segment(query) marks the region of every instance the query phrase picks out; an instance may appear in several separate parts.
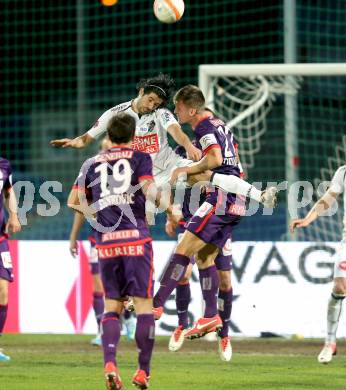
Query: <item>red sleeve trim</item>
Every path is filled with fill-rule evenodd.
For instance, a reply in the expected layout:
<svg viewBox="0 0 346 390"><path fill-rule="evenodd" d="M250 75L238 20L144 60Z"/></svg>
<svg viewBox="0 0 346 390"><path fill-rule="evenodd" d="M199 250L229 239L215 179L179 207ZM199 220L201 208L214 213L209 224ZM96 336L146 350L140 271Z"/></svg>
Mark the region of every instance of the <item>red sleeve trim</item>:
<svg viewBox="0 0 346 390"><path fill-rule="evenodd" d="M128 242L113 243L105 245L101 244L96 245L96 248L101 248L105 249L110 248L122 246L128 246L145 244L145 243L153 241L151 237L147 237L147 238L140 240Z"/></svg>
<svg viewBox="0 0 346 390"><path fill-rule="evenodd" d="M77 190L84 191L82 192L89 193L90 191L90 190L84 187L82 187L78 185L76 185L76 184L72 186L72 189Z"/></svg>
<svg viewBox="0 0 346 390"><path fill-rule="evenodd" d="M141 176L137 179L140 181L146 180L150 179L148 180L152 179L153 181L153 176L149 175L143 175L145 176Z"/></svg>
<svg viewBox="0 0 346 390"><path fill-rule="evenodd" d="M213 144L209 146L203 151L203 155L206 155L208 152L209 151L212 149L221 149L221 146L218 144Z"/></svg>
<svg viewBox="0 0 346 390"><path fill-rule="evenodd" d="M88 239L90 243L95 244L96 243L96 239L92 236L88 236Z"/></svg>

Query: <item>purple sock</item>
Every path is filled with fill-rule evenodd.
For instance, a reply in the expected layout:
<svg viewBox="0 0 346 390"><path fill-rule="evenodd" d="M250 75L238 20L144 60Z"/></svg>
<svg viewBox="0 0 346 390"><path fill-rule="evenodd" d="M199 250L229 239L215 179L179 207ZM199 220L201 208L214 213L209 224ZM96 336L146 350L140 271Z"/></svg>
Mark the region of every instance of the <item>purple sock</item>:
<svg viewBox="0 0 346 390"><path fill-rule="evenodd" d="M226 291L219 290L218 299L218 306L219 310L218 311L223 323L223 326L219 333L219 337L224 337L228 336L230 319L231 315L232 307L233 293L233 289L231 288L230 290Z"/></svg>
<svg viewBox="0 0 346 390"><path fill-rule="evenodd" d="M190 258L186 256L174 253L167 267L164 272L163 276L160 282L160 287L158 291L154 296L153 305L155 308L163 306L170 295L177 286L179 282L185 274L187 267L190 262Z"/></svg>
<svg viewBox="0 0 346 390"><path fill-rule="evenodd" d="M153 349L154 345L155 333L155 325L154 316L151 314L141 314L137 316L137 321L135 337L139 353L138 357L139 369L144 370L148 376L150 374L150 362Z"/></svg>
<svg viewBox="0 0 346 390"><path fill-rule="evenodd" d="M120 338L121 328L119 318L119 314L115 312L108 312L103 314L103 317L101 322L102 330L102 341L104 356L104 363L113 362L116 366L116 351L118 343Z"/></svg>
<svg viewBox="0 0 346 390"><path fill-rule="evenodd" d="M216 266L214 265L205 269L199 270L199 275L200 283L202 291L202 295L205 303L205 310L204 317L209 318L214 317L217 313L217 295L219 282L219 278L217 272Z"/></svg>
<svg viewBox="0 0 346 390"><path fill-rule="evenodd" d="M7 315L8 305L0 305L0 335L2 332L6 321Z"/></svg>
<svg viewBox="0 0 346 390"><path fill-rule="evenodd" d="M188 308L190 301L191 297L191 293L190 284L188 283L186 284L179 284L176 288L176 302L177 312L179 323L178 321L179 326L182 326L185 330L188 326Z"/></svg>
<svg viewBox="0 0 346 390"><path fill-rule="evenodd" d="M104 309L104 297L103 293L94 292L93 295L93 307L96 319L98 326L98 328L100 328L100 324L102 317Z"/></svg>

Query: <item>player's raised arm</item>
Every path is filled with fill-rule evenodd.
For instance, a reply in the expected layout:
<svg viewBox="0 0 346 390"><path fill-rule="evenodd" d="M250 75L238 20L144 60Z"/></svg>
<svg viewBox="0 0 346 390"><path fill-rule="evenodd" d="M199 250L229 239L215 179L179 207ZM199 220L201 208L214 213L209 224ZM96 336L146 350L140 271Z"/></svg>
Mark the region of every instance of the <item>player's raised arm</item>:
<svg viewBox="0 0 346 390"><path fill-rule="evenodd" d="M179 124L171 124L167 129L168 132L179 145L183 146L187 153L187 157L195 161L199 161L202 155L201 151L193 145L189 138L182 130Z"/></svg>
<svg viewBox="0 0 346 390"><path fill-rule="evenodd" d="M330 188L315 204L305 217L301 219L294 219L290 224L290 232L293 233L296 228L300 228L305 227L309 225L320 216L326 213L332 205L333 205L339 194L338 192L333 192Z"/></svg>
<svg viewBox="0 0 346 390"><path fill-rule="evenodd" d="M69 147L79 149L86 147L90 144L97 138L106 132L107 128L107 124L111 117L115 115L117 111L116 109L118 106L110 109L103 113L101 117L98 119L90 130L82 135L72 139L67 138L49 141L51 145L56 147L67 148Z"/></svg>

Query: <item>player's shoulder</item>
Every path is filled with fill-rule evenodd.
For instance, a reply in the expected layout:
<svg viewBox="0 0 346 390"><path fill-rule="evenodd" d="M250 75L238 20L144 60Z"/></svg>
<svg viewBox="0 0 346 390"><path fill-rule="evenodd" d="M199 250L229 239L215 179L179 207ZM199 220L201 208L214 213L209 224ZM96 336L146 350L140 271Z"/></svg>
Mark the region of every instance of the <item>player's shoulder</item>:
<svg viewBox="0 0 346 390"><path fill-rule="evenodd" d="M2 170L9 169L11 168L11 164L10 164L9 160L5 159L7 158L0 157L0 167Z"/></svg>
<svg viewBox="0 0 346 390"><path fill-rule="evenodd" d="M340 166L337 170L336 169L335 176L343 176L343 179L345 179L346 171L346 165L344 165Z"/></svg>
<svg viewBox="0 0 346 390"><path fill-rule="evenodd" d="M110 109L111 112L115 113L124 112L131 108L131 101L129 101L127 102L121 103L111 108Z"/></svg>
<svg viewBox="0 0 346 390"><path fill-rule="evenodd" d="M164 107L163 107L155 110L153 113L155 116L167 122L174 120L176 120L174 115L168 108Z"/></svg>
<svg viewBox="0 0 346 390"><path fill-rule="evenodd" d="M149 154L141 151L135 150L133 150L133 157L134 157L140 161L146 162L147 161L153 162Z"/></svg>

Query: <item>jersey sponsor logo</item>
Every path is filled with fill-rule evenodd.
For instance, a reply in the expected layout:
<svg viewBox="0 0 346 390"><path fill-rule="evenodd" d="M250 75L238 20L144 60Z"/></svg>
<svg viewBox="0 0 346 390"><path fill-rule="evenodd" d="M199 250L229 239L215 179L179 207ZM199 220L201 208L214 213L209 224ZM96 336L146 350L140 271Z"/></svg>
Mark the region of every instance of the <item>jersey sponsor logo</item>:
<svg viewBox="0 0 346 390"><path fill-rule="evenodd" d="M232 242L230 238L225 242L225 243L222 249L222 254L225 256L230 256L232 253L232 247L231 242Z"/></svg>
<svg viewBox="0 0 346 390"><path fill-rule="evenodd" d="M346 260L340 262L338 267L342 270L345 271L346 271Z"/></svg>
<svg viewBox="0 0 346 390"><path fill-rule="evenodd" d="M9 269L12 268L12 261L11 256L9 251L5 252L1 252L1 257L3 266L5 269Z"/></svg>
<svg viewBox="0 0 346 390"><path fill-rule="evenodd" d="M108 241L119 240L124 240L132 238L139 238L139 231L135 229L131 230L121 230L113 232L106 233L102 234L102 242Z"/></svg>
<svg viewBox="0 0 346 390"><path fill-rule="evenodd" d="M98 255L100 260L106 259L123 256L143 256L144 254L144 246L143 244L141 245L134 245L118 246L107 248L99 248L98 251Z"/></svg>
<svg viewBox="0 0 346 390"><path fill-rule="evenodd" d="M212 209L213 207L213 205L207 202L204 202L199 208L194 215L195 216L197 216L201 218L205 217Z"/></svg>
<svg viewBox="0 0 346 390"><path fill-rule="evenodd" d="M144 152L151 154L156 153L159 151L159 142L158 135L156 134L149 134L151 135L141 136L135 136L133 142L132 147L136 150Z"/></svg>
<svg viewBox="0 0 346 390"><path fill-rule="evenodd" d="M218 145L218 143L214 134L207 134L200 138L199 142L202 148L202 150L204 150L210 146L213 145Z"/></svg>
<svg viewBox="0 0 346 390"><path fill-rule="evenodd" d="M244 204L240 204L234 203L236 204L231 204L228 210L229 213L232 214L242 216L244 216L246 212L246 209Z"/></svg>
<svg viewBox="0 0 346 390"><path fill-rule="evenodd" d="M133 155L134 152L131 150L120 150L122 151L118 151L109 153L101 153L95 157L95 163L98 162L112 161L124 158L127 159L131 159Z"/></svg>
<svg viewBox="0 0 346 390"><path fill-rule="evenodd" d="M170 122L172 121L172 117L171 113L167 111L163 111L161 116L163 124L165 125Z"/></svg>

